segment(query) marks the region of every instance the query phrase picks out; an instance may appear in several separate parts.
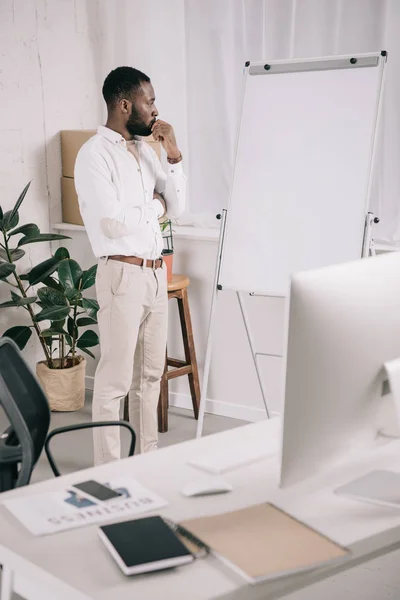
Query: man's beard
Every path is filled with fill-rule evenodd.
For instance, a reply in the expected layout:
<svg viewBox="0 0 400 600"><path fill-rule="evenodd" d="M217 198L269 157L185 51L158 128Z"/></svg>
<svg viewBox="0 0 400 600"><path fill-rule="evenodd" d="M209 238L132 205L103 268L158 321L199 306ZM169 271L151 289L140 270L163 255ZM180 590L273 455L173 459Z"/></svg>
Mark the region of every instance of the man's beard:
<svg viewBox="0 0 400 600"><path fill-rule="evenodd" d="M146 137L150 135L152 131L152 127L155 121L154 118L148 126L139 116L133 107L132 108L131 113L127 122L126 123L126 128L129 133L133 136L137 135Z"/></svg>

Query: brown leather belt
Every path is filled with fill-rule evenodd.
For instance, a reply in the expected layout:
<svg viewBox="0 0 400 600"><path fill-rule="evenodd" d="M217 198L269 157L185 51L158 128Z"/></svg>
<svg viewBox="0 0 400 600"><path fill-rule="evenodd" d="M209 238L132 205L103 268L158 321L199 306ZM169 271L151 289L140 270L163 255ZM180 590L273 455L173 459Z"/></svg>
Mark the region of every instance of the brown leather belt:
<svg viewBox="0 0 400 600"><path fill-rule="evenodd" d="M161 268L163 264L163 259L161 258L153 260L146 260L142 258L134 256L113 255L106 257L109 259L123 262L139 266L145 266L149 268L156 269Z"/></svg>

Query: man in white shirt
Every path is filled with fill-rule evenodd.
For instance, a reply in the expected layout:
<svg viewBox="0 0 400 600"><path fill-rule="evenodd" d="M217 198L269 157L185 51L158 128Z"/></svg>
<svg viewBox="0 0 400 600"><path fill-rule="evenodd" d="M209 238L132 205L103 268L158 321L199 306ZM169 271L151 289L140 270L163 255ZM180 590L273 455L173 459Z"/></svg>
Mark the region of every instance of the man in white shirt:
<svg viewBox="0 0 400 600"><path fill-rule="evenodd" d="M120 67L108 74L103 87L103 96L107 105L108 117L106 127L99 127L96 135L84 144L78 154L75 167L75 181L81 213L94 253L99 259L96 283L97 298L100 306L98 316L101 356L95 375L92 415L94 421L119 419L121 403L129 392L129 415L137 437L137 448L140 453L155 450L158 442L157 409L161 377L164 369L167 329L167 292L166 269L161 257L163 242L158 219L168 211L169 217L178 217L185 208L186 182L181 163L182 159L171 125L157 119L154 90L148 77L139 71L129 67ZM95 465L120 458L119 428L107 427L94 429L94 453ZM157 156L147 143L136 138L152 134L156 140L160 141L167 155L168 173L163 170Z"/></svg>

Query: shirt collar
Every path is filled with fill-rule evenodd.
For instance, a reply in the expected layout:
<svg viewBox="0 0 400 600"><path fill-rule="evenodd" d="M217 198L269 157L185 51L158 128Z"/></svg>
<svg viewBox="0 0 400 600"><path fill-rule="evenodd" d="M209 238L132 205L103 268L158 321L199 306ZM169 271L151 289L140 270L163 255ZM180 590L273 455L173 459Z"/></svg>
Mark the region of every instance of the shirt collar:
<svg viewBox="0 0 400 600"><path fill-rule="evenodd" d="M115 144L121 144L126 147L126 140L117 132L105 126L98 126L97 131L98 134ZM134 136L134 140L140 141L141 140L140 136Z"/></svg>
<svg viewBox="0 0 400 600"><path fill-rule="evenodd" d="M115 144L123 144L125 147L125 140L120 134L113 130L107 127L103 126L99 126L97 129L97 133L103 137L104 137L110 141Z"/></svg>

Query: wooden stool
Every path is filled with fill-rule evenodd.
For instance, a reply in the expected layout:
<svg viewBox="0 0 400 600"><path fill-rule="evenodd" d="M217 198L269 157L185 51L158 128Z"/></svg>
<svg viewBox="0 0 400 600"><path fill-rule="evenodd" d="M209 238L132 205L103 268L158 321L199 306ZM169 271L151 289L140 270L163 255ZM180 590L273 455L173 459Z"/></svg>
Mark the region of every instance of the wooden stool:
<svg viewBox="0 0 400 600"><path fill-rule="evenodd" d="M189 278L183 275L173 275L171 280L168 284L168 299L177 298L182 333L185 357L185 361L167 357L169 356L166 352L166 360L164 372L161 382L160 396L158 406L158 429L160 433L168 431L168 411L169 401L168 384L169 380L184 375L188 375L193 408L195 419L198 419L199 406L200 402L200 389L198 371L193 334L187 291L187 287L191 284ZM168 367L174 367L170 371Z"/></svg>
<svg viewBox="0 0 400 600"><path fill-rule="evenodd" d="M188 375L194 413L195 419L198 419L199 406L200 402L200 390L199 379L190 312L187 292L187 288L190 284L189 278L183 275L173 275L171 282L168 283L168 299L177 298L182 333L185 356L185 361L169 358L166 351L166 359L164 371L161 381L160 394L158 406L158 429L160 433L168 431L168 408L169 404L168 381L179 376ZM129 421L128 396L126 396L124 404L124 420ZM173 370L168 370L168 367L173 367Z"/></svg>

